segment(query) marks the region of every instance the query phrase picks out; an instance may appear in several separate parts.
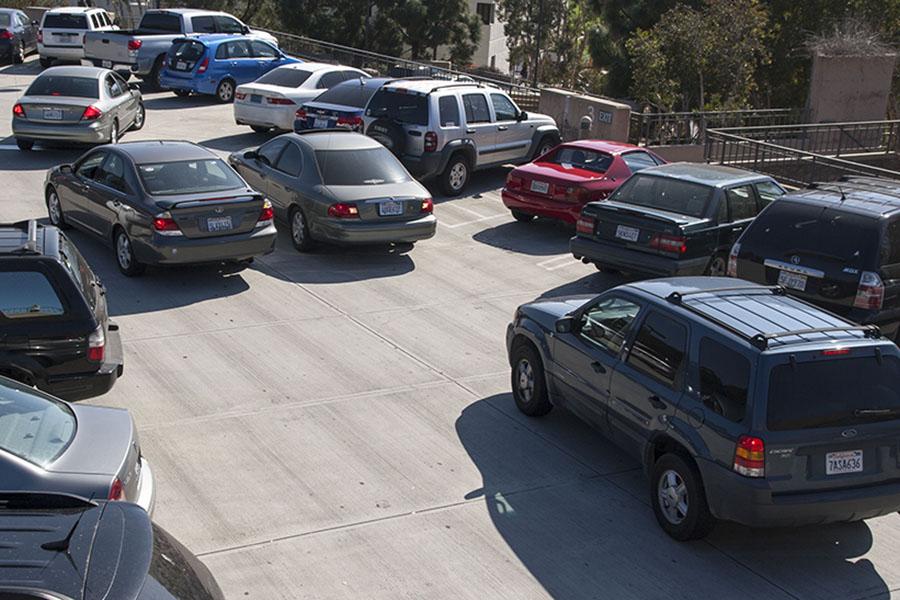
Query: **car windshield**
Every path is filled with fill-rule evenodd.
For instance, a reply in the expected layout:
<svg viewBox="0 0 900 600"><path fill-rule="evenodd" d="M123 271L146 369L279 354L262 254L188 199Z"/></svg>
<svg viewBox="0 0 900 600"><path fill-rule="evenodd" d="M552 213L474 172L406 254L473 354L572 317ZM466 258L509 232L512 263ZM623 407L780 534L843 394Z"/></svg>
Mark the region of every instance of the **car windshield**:
<svg viewBox="0 0 900 600"><path fill-rule="evenodd" d="M84 14L47 13L44 18L42 28L68 29L87 29L87 20Z"/></svg>
<svg viewBox="0 0 900 600"><path fill-rule="evenodd" d="M0 380L0 448L41 467L46 467L63 453L74 437L76 428L76 420L73 412L65 403L37 394L26 387Z"/></svg>
<svg viewBox="0 0 900 600"><path fill-rule="evenodd" d="M611 155L603 152L599 152L571 146L561 146L548 157L540 162L543 162L560 165L566 168L577 168L591 171L599 173L605 173L614 159Z"/></svg>
<svg viewBox="0 0 900 600"><path fill-rule="evenodd" d="M393 154L385 148L375 148L362 150L316 150L316 157L324 184L338 186L373 185L406 182L412 180L406 170Z"/></svg>
<svg viewBox="0 0 900 600"><path fill-rule="evenodd" d="M399 90L386 90L381 88L373 97L366 112L367 116L391 119L403 123L418 125L428 125L428 118L427 97L423 95L406 93Z"/></svg>
<svg viewBox="0 0 900 600"><path fill-rule="evenodd" d="M282 67L271 71L259 78L253 83L265 84L283 87L296 88L303 84L310 76L310 72L302 69Z"/></svg>
<svg viewBox="0 0 900 600"><path fill-rule="evenodd" d="M773 368L770 379L767 410L768 428L773 431L838 426L846 426L887 419L900 419L900 360L895 356L885 356L880 360L874 356L865 357L806 361L783 364Z"/></svg>
<svg viewBox="0 0 900 600"><path fill-rule="evenodd" d="M699 218L705 214L713 189L704 185L663 177L635 175L630 178L611 196L610 200Z"/></svg>
<svg viewBox="0 0 900 600"><path fill-rule="evenodd" d="M363 108L378 88L374 86L361 85L360 80L354 79L342 83L327 90L315 98L314 102L331 104L358 108Z"/></svg>
<svg viewBox="0 0 900 600"><path fill-rule="evenodd" d="M9 13L0 13L0 28L4 28L9 26L11 22L11 17Z"/></svg>
<svg viewBox="0 0 900 600"><path fill-rule="evenodd" d="M42 75L33 82L26 92L27 96L54 96L99 99L99 81L95 78L49 75Z"/></svg>
<svg viewBox="0 0 900 600"><path fill-rule="evenodd" d="M223 191L245 187L244 183L234 171L219 158L144 164L138 165L138 172L142 183L150 195L173 195Z"/></svg>

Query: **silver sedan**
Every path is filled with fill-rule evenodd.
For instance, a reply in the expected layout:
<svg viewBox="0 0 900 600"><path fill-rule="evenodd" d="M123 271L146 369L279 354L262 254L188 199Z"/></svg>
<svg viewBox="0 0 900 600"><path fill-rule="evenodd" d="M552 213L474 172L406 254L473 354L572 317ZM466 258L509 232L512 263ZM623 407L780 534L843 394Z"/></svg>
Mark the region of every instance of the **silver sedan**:
<svg viewBox="0 0 900 600"><path fill-rule="evenodd" d="M84 66L62 66L47 69L33 81L23 97L18 100L13 108L12 130L19 148L30 151L36 141L55 141L100 144L117 142L124 131L143 128L146 115L141 94L136 85L130 86L113 70Z"/></svg>

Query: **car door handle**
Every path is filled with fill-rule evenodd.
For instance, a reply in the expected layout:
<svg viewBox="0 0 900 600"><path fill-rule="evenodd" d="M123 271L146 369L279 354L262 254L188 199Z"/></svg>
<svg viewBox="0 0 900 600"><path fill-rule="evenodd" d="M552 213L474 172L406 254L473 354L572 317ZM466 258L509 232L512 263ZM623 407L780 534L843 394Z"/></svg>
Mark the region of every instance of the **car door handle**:
<svg viewBox="0 0 900 600"><path fill-rule="evenodd" d="M473 128L468 128L467 130L466 128L466 133L471 134L473 134L477 131Z"/></svg>
<svg viewBox="0 0 900 600"><path fill-rule="evenodd" d="M606 367L601 363L596 361L591 363L591 367L596 373L601 374L605 374L607 371Z"/></svg>
<svg viewBox="0 0 900 600"><path fill-rule="evenodd" d="M738 226L736 227L732 227L731 231L732 230L734 232L738 232L743 231L744 227L745 226Z"/></svg>
<svg viewBox="0 0 900 600"><path fill-rule="evenodd" d="M657 395L651 395L648 399L652 407L653 407L659 410L663 410L667 408L667 403L663 402Z"/></svg>
<svg viewBox="0 0 900 600"><path fill-rule="evenodd" d="M498 131L507 131L508 129L508 127L506 126L499 126L497 127Z"/></svg>

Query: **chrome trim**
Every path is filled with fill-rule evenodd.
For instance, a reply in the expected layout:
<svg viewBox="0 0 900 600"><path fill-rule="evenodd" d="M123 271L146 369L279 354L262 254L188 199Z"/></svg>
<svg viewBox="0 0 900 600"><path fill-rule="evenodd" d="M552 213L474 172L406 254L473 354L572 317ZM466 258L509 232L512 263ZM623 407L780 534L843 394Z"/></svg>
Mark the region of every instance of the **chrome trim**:
<svg viewBox="0 0 900 600"><path fill-rule="evenodd" d="M819 278L824 278L825 274L824 271L819 270L792 264L772 259L765 259L763 263L765 267L769 267L792 273L805 275L810 277Z"/></svg>

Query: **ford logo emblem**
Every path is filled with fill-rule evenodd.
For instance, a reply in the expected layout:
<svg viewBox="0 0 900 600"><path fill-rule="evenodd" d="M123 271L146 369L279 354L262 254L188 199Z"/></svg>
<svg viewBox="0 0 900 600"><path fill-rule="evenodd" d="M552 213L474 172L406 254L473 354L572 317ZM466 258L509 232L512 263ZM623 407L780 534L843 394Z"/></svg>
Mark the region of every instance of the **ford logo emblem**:
<svg viewBox="0 0 900 600"><path fill-rule="evenodd" d="M796 255L793 255L790 260L791 260L791 263L795 265L799 265L800 263L800 257Z"/></svg>
<svg viewBox="0 0 900 600"><path fill-rule="evenodd" d="M857 435L857 431L858 430L850 428L852 429L843 430L845 431L841 432L841 436L845 438L852 438L856 436Z"/></svg>

